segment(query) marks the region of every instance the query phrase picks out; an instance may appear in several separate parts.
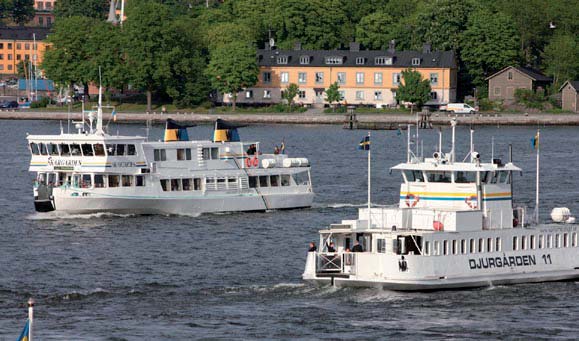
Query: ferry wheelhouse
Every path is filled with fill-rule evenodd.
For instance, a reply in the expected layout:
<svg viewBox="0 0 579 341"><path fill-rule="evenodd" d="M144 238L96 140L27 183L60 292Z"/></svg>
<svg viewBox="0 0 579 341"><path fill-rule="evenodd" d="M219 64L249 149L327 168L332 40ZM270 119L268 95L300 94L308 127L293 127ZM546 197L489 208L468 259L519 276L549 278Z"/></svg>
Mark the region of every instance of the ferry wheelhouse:
<svg viewBox="0 0 579 341"><path fill-rule="evenodd" d="M454 151L455 124L453 120L453 145L450 153L444 154L439 150L430 158L419 158L408 152L407 162L396 165L392 169L401 173L403 181L400 187L399 203L394 207L380 207L360 208L357 220L346 220L319 231L319 250L308 253L303 279L309 282L330 284L338 286L367 286L407 291L476 287L503 284L567 280L579 278L578 227L569 216L568 210L563 209L564 217L556 220L564 223L536 224L527 220L525 209L512 205L512 175L522 171L511 162L504 163L497 159L485 164L473 149L471 136L470 162L455 162ZM351 252L354 243L362 245L363 252Z"/></svg>
<svg viewBox="0 0 579 341"><path fill-rule="evenodd" d="M60 135L29 135L27 139L32 157L29 170L37 174L33 189L35 208L38 212L59 211L73 213L89 213L102 212L140 214L196 214L208 212L255 211L309 207L313 201L314 193L312 188L309 161L304 158L291 158L285 154L267 154L260 152L260 142L241 142L237 130L240 126L220 120L216 120L213 140L188 141L187 128L168 119L164 141L150 142L144 136L110 136L102 123L102 105L88 114L88 121L76 122L77 133L64 133L61 128Z"/></svg>

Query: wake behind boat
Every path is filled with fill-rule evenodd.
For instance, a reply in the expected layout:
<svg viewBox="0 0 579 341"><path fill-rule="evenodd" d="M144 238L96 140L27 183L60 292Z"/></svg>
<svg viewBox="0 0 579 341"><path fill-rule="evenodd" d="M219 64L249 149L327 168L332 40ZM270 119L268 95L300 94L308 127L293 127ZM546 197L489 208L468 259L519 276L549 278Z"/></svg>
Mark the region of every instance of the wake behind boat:
<svg viewBox="0 0 579 341"><path fill-rule="evenodd" d="M361 208L357 220L346 220L319 231L321 250L308 253L303 279L310 282L340 286L365 286L407 291L477 287L493 285L566 280L579 278L578 226L566 208L555 208L551 216L556 223L534 225L527 222L524 207L512 207L512 175L521 170L511 162L505 164L497 158L486 164L474 150L471 134L470 162L455 162L454 139L456 122L452 121L452 151L443 155L439 142L439 150L430 158L421 158L412 154L409 140L407 161L392 168L402 173L403 181L400 187L400 199L397 207ZM538 182L537 178L537 202L535 222L538 222ZM536 138L538 156L538 134Z"/></svg>
<svg viewBox="0 0 579 341"><path fill-rule="evenodd" d="M197 214L210 212L257 211L310 207L313 200L309 161L304 158L289 158L282 149L278 154L262 154L259 142L242 142L237 131L241 126L220 120L216 121L212 140L189 141L186 126L182 126L171 120L167 121L164 142L148 142L147 138L139 136L113 136L108 134L102 122L102 105L98 105L97 110L89 113L87 121L76 122L77 133L65 133L61 130L60 135L31 135L27 137L32 157L29 170L37 173L33 190L36 210L40 212L58 211L70 213L91 213L102 212L140 214Z"/></svg>

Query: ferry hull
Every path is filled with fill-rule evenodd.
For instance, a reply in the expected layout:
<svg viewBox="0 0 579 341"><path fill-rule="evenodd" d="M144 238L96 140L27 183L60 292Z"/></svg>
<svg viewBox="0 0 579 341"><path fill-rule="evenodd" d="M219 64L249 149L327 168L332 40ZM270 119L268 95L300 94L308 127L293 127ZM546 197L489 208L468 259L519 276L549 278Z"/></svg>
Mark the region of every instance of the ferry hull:
<svg viewBox="0 0 579 341"><path fill-rule="evenodd" d="M312 206L314 193L305 193L277 195L225 196L190 198L183 199L175 198L168 199L152 198L78 197L63 197L55 196L55 211L60 212L74 214L106 213L129 214L164 214L187 215L196 215L204 213L231 212L256 211L303 208Z"/></svg>

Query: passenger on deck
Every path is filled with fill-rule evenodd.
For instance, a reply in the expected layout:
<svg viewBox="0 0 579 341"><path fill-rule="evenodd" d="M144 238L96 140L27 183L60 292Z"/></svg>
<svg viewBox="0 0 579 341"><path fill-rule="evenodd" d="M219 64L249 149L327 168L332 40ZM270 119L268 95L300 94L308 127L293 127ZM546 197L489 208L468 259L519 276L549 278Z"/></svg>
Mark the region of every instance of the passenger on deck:
<svg viewBox="0 0 579 341"><path fill-rule="evenodd" d="M335 244L332 242L328 245L327 246L327 252L332 252L330 253L336 252L335 248Z"/></svg>
<svg viewBox="0 0 579 341"><path fill-rule="evenodd" d="M308 253L309 252L316 252L317 250L316 244L314 242L310 242L309 247Z"/></svg>
<svg viewBox="0 0 579 341"><path fill-rule="evenodd" d="M352 252L364 252L364 250L362 246L363 245L359 245L361 244L356 240L352 249Z"/></svg>
<svg viewBox="0 0 579 341"><path fill-rule="evenodd" d="M257 151L256 146L255 144L251 144L248 149L247 152L248 155L255 155Z"/></svg>
<svg viewBox="0 0 579 341"><path fill-rule="evenodd" d="M276 145L274 149L274 154L276 155L280 153L280 150L278 146Z"/></svg>

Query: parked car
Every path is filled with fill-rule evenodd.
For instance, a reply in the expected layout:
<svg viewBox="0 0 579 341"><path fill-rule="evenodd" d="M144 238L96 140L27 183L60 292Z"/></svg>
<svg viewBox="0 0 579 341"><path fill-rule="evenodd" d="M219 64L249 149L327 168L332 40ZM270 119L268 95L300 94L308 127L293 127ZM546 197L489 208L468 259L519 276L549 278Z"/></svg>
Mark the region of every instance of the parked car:
<svg viewBox="0 0 579 341"><path fill-rule="evenodd" d="M18 102L14 101L8 101L0 103L0 108L4 109L11 108L18 108Z"/></svg>
<svg viewBox="0 0 579 341"><path fill-rule="evenodd" d="M445 106L443 106L440 108L442 111L446 111L453 112L456 114L474 114L478 111L477 110L469 105L464 103L450 103Z"/></svg>

